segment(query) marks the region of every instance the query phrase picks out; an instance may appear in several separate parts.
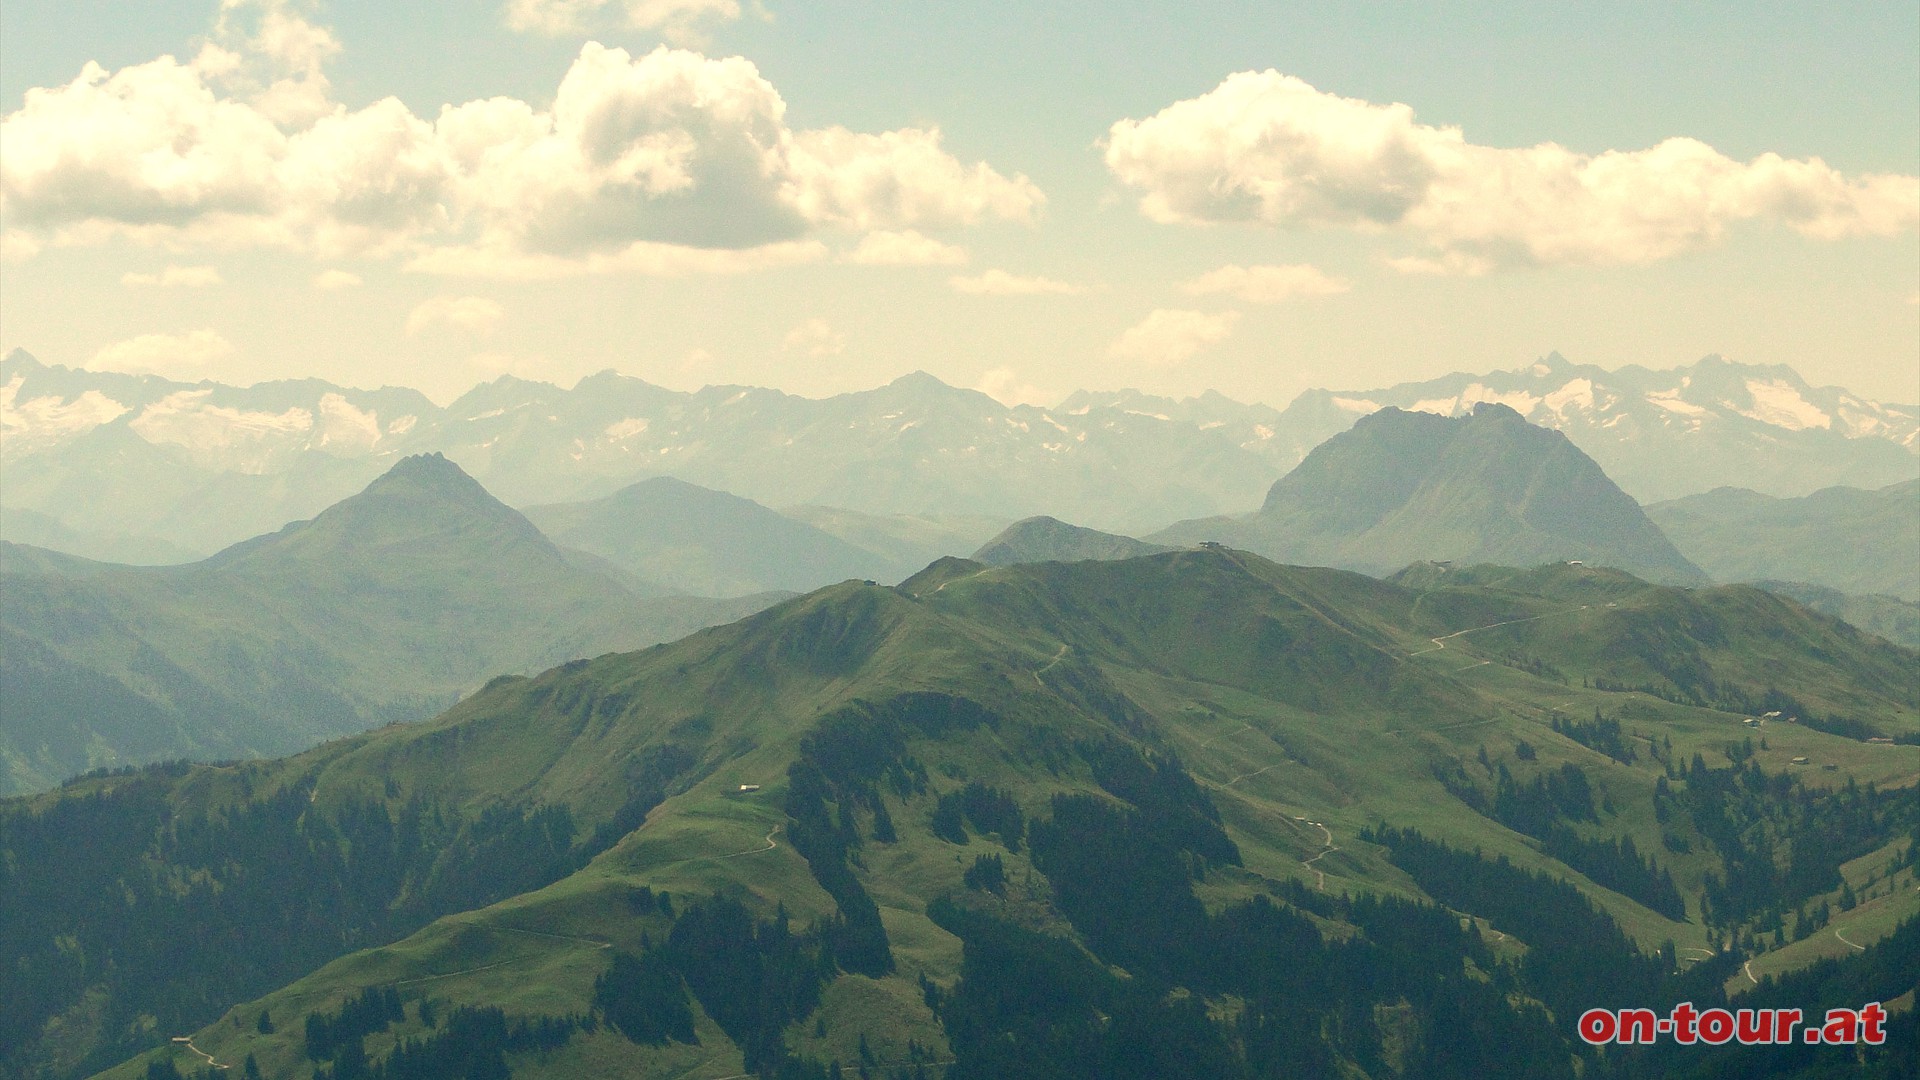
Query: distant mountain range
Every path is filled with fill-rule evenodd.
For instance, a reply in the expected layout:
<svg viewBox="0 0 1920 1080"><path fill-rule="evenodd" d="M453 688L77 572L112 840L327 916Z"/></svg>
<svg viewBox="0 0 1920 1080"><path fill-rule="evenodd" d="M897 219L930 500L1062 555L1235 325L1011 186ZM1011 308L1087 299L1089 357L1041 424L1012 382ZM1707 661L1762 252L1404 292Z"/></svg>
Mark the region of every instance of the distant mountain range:
<svg viewBox="0 0 1920 1080"><path fill-rule="evenodd" d="M1017 519L1045 513L1114 532L1141 533L1180 519L1244 512L1315 446L1384 406L1455 417L1488 400L1508 405L1536 424L1558 428L1639 500L1671 499L1734 483L1789 497L1838 483L1875 488L1920 476L1920 407L1870 402L1839 389L1810 387L1789 368L1733 364L1713 357L1669 372L1630 367L1611 372L1550 356L1522 371L1456 375L1374 391L1309 391L1283 410L1209 394L1177 401L1128 391L1077 393L1053 409L1005 405L918 372L873 390L816 400L750 387L714 387L683 394L607 371L567 388L506 377L478 387L443 409L410 389L358 391L311 379L238 387L51 367L17 349L0 362L0 459L9 480L0 496L0 537L157 562L208 551L313 514L358 489L405 454L443 452L512 506L604 498L639 480L666 475L782 509L801 504L878 517Z"/></svg>
<svg viewBox="0 0 1920 1080"><path fill-rule="evenodd" d="M234 546L204 561L176 567L118 567L9 543L0 552L0 794L40 788L85 769L186 756L206 760L288 752L384 723L431 716L496 674L537 671L562 661L669 640L757 609L785 594L722 600L635 595L616 569L592 555L561 549L442 456L405 457L363 491L308 520Z"/></svg>
<svg viewBox="0 0 1920 1080"><path fill-rule="evenodd" d="M1784 580L1814 583L1855 595L1883 594L1909 601L1920 601L1920 479L1872 490L1836 486L1794 499L1775 498L1742 488L1726 488L1646 507L1647 513L1683 553L1720 581Z"/></svg>
<svg viewBox="0 0 1920 1080"><path fill-rule="evenodd" d="M918 567L904 568L897 575L875 555L811 525L781 515L753 501L665 477L656 476L598 500L528 507L525 515L555 542L600 556L663 591L712 596L736 596L772 590L805 591L849 578L888 576L897 580Z"/></svg>
<svg viewBox="0 0 1920 1080"><path fill-rule="evenodd" d="M1382 576L1417 561L1530 566L1544 562L1583 561L1625 569L1641 577L1670 584L1705 584L1708 576L1678 553L1636 503L1562 433L1534 426L1505 405L1483 401L1467 416L1453 418L1386 407L1313 450L1301 464L1273 485L1262 508L1254 514L1183 521L1146 539L1179 546L1216 540L1284 563L1335 566Z"/></svg>

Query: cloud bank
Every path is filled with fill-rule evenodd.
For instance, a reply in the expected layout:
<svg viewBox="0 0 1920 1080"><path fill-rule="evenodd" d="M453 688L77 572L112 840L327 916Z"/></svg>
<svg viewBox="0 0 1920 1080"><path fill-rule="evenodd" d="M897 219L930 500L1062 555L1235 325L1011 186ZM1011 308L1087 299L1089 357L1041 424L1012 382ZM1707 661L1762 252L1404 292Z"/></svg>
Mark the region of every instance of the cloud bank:
<svg viewBox="0 0 1920 1080"><path fill-rule="evenodd" d="M1813 239L1896 234L1920 222L1920 177L1882 174L1847 177L1816 158L1793 160L1769 153L1741 163L1694 139L1672 138L1644 150L1582 154L1551 143L1515 150L1470 144L1459 128L1419 124L1406 104L1381 105L1325 93L1297 78L1270 71L1233 74L1210 92L1169 106L1145 120L1123 119L1110 127L1105 162L1117 180L1138 191L1140 210L1161 223L1317 226L1402 234L1425 243L1428 251L1394 263L1405 271L1474 273L1500 265L1645 264L1711 245L1736 221L1774 221Z"/></svg>
<svg viewBox="0 0 1920 1080"><path fill-rule="evenodd" d="M139 374L156 374L176 378L199 378L209 365L234 355L234 346L224 337L212 329L200 329L181 334L149 333L107 345L96 352L90 364L94 370L106 370Z"/></svg>
<svg viewBox="0 0 1920 1080"><path fill-rule="evenodd" d="M1308 264L1287 265L1223 266L1181 286L1181 290L1191 295L1226 293L1250 303L1275 304L1298 298L1336 295L1350 290L1352 283L1343 278L1334 277Z"/></svg>
<svg viewBox="0 0 1920 1080"><path fill-rule="evenodd" d="M27 257L44 245L97 243L117 236L169 246L280 247L324 257L400 255L420 270L524 277L619 269L666 273L722 272L822 258L821 229L892 231L969 225L986 219L1027 221L1039 213L1045 197L1030 180L948 155L935 128L859 134L840 127L794 131L785 122L786 102L750 61L661 47L642 56L588 42L562 78L549 109L505 96L446 106L429 120L391 97L355 110L330 100L322 65L338 48L329 34L270 2L259 6L256 31L244 35L223 20L215 41L186 63L169 56L111 72L90 63L71 84L27 91L22 108L0 120L0 217L10 255Z"/></svg>
<svg viewBox="0 0 1920 1080"><path fill-rule="evenodd" d="M1191 358L1203 348L1226 339L1241 317L1239 312L1232 310L1216 313L1177 309L1156 309L1140 322L1123 332L1109 345L1108 356L1116 360L1158 367L1175 365Z"/></svg>

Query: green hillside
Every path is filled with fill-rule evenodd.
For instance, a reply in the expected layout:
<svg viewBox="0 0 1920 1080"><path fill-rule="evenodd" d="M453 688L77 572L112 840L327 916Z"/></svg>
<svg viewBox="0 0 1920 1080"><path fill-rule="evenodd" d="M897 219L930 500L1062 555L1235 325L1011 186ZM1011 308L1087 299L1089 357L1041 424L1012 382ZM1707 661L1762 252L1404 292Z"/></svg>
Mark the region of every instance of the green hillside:
<svg viewBox="0 0 1920 1080"><path fill-rule="evenodd" d="M1164 546L1146 543L1130 537L1072 525L1051 517L1041 516L1024 519L1009 526L973 554L973 560L988 565L1009 565L1024 562L1102 560L1126 559L1169 550Z"/></svg>
<svg viewBox="0 0 1920 1080"><path fill-rule="evenodd" d="M1885 594L1911 602L1920 601L1920 480L1912 480L1873 490L1833 486L1800 498L1776 498L1741 488L1725 488L1647 506L1647 513L1687 556L1718 581L1779 580L1805 582L1857 595Z"/></svg>
<svg viewBox="0 0 1920 1080"><path fill-rule="evenodd" d="M1146 538L1161 543L1226 542L1284 562L1334 566L1383 575L1420 560L1524 566L1550 561L1575 560L1617 567L1655 581L1682 585L1706 583L1707 576L1680 554L1630 498L1561 433L1529 424L1507 406L1482 402L1470 416L1453 418L1389 408L1373 413L1313 450L1298 466L1273 484L1261 509L1250 515L1185 521Z"/></svg>
<svg viewBox="0 0 1920 1080"><path fill-rule="evenodd" d="M365 490L319 515L181 567L119 567L8 545L0 564L0 793L39 789L86 769L185 757L206 760L289 753L328 738L390 722L430 717L498 672L533 672L571 658L638 647L751 611L766 600L639 599L609 574L588 568L438 455L406 458Z"/></svg>
<svg viewBox="0 0 1920 1080"><path fill-rule="evenodd" d="M964 557L1000 532L1008 523L1003 519L971 515L941 514L920 515L864 513L839 507L803 505L782 507L779 513L828 533L882 560L887 572L874 576L889 583L901 580L941 557Z"/></svg>
<svg viewBox="0 0 1920 1080"><path fill-rule="evenodd" d="M846 582L670 644L495 681L435 720L356 735L280 761L170 768L89 779L0 808L0 967L10 1068L53 1076L124 1075L254 1061L262 1075L767 1076L1135 1076L1626 1076L1571 1039L1569 1013L1590 1003L1711 1002L1747 958L1791 957L1838 928L1869 950L1913 914L1920 720L1915 655L1754 588L1674 590L1594 567L1411 569L1393 582L1207 548L1132 559L994 567L948 559L894 588Z"/></svg>
<svg viewBox="0 0 1920 1080"><path fill-rule="evenodd" d="M1856 595L1821 586L1798 582L1760 580L1752 582L1755 586L1790 598L1816 611L1836 617L1893 642L1911 648L1920 648L1920 602L1902 600L1886 594Z"/></svg>
<svg viewBox="0 0 1920 1080"><path fill-rule="evenodd" d="M885 576L891 563L808 524L786 517L753 501L664 476L638 482L598 500L527 507L524 514L555 542L598 555L667 593L705 596L737 596L772 591L805 591L845 579Z"/></svg>

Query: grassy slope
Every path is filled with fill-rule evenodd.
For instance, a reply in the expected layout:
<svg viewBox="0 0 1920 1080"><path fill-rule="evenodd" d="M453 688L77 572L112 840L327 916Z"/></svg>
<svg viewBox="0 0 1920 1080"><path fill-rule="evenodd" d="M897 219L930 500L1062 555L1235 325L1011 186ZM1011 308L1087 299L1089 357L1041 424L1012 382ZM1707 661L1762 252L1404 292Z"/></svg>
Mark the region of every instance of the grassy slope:
<svg viewBox="0 0 1920 1080"><path fill-rule="evenodd" d="M1038 516L1015 522L978 549L972 556L973 560L992 565L1045 561L1076 561L1090 559L1119 560L1170 550L1160 545L1149 544L1126 536L1075 526L1050 517Z"/></svg>
<svg viewBox="0 0 1920 1080"><path fill-rule="evenodd" d="M1616 764L1550 730L1551 715L1620 714L1633 735L1671 738L1677 757L1714 756L1745 733L1737 717L1646 696L1583 689L1581 679L1633 674L1635 633L1683 616L1704 631L1709 614L1738 625L1696 651L1728 681L1767 675L1786 662L1810 700L1844 702L1889 730L1916 731L1912 703L1864 689L1913 656L1848 637L1841 626L1748 589L1674 593L1604 571L1567 567L1412 589L1339 572L1277 567L1237 552L1179 552L1126 563L986 568L954 559L892 589L844 584L681 642L497 685L432 722L360 736L256 771L256 780L319 773L319 802L425 789L478 807L494 799L568 804L589 827L616 806L626 786L618 764L663 744L696 749L700 762L644 825L569 879L487 909L443 919L402 942L348 956L194 1034L196 1044L230 1063L252 1051L269 1074L300 1076L298 1016L367 985L394 982L447 1002L493 1003L528 1014L582 1011L610 944L629 948L654 927L625 908L626 891L641 884L682 894L741 887L767 912L781 902L801 921L833 909L778 831L785 767L813 718L848 701L931 687L964 693L1010 718L1001 729L912 744L942 791L972 777L1010 789L1031 815L1057 790L1093 790L1085 776L1035 768L1036 732L1097 736L1119 732L1176 753L1211 792L1247 865L1209 880L1210 903L1264 891L1266 879L1297 879L1328 890L1414 891L1410 882L1354 834L1372 822L1403 824L1575 880L1649 949L1666 937L1697 953L1707 942L1697 923L1673 923L1543 857L1534 842L1481 817L1442 790L1430 766L1487 752L1522 776L1572 760L1619 809L1590 832L1651 837L1651 763ZM791 1041L848 1061L862 1031L883 1059L899 1057L907 1040L944 1045L913 984L919 974L950 982L959 964L958 942L924 916L928 899L959 886L964 861L998 846L981 838L959 849L929 834L931 800L888 797L901 842L867 845L862 879L881 907L901 970L885 980L837 981L827 997L825 1039L795 1029ZM739 1072L738 1053L707 1023L699 1046L648 1056L603 1031L545 1059L516 1060L517 1075L560 1077L595 1072L716 1078ZM1808 783L1912 783L1920 770L1920 747L1860 744L1795 725L1774 724L1762 760L1774 770L1798 754L1839 768L1805 773ZM1758 672L1739 656L1753 633L1827 651L1826 664L1783 651ZM1668 853L1647 842L1691 896L1712 864L1698 843L1688 856ZM180 782L197 799L231 798L232 771L199 770ZM1496 661L1514 649L1551 655L1571 685ZM1037 925L1066 933L1036 876L1027 910ZM281 1024L278 1035L257 1035L251 1022L266 1007ZM1008 852L1008 877L1023 883L1031 864ZM1521 739L1537 748L1537 762L1518 759Z"/></svg>
<svg viewBox="0 0 1920 1080"><path fill-rule="evenodd" d="M1687 556L1720 581L1745 581L1764 579L1809 582L1853 594L1887 594L1911 602L1920 598L1920 480L1910 480L1873 491L1834 486L1801 498L1774 498L1745 489L1726 488L1648 506L1647 513Z"/></svg>

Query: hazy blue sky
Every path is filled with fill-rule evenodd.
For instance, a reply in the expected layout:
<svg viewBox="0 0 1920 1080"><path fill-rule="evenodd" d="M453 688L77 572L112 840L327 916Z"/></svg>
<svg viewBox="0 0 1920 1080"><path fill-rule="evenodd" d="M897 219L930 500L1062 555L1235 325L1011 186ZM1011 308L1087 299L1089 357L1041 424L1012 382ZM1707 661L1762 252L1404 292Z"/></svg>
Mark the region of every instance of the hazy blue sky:
<svg viewBox="0 0 1920 1080"><path fill-rule="evenodd" d="M1709 353L1778 364L1882 398L1920 401L1920 4L898 4L729 0L501 0L447 3L9 3L0 7L0 175L7 261L0 264L0 342L52 361L246 381L304 375L414 385L442 398L502 372L563 382L609 367L673 386L742 381L816 395L870 386L916 368L1011 399L1049 400L1081 386L1224 393L1281 404L1308 385L1360 388L1451 371L1517 367L1552 349L1584 362L1673 366Z"/></svg>

